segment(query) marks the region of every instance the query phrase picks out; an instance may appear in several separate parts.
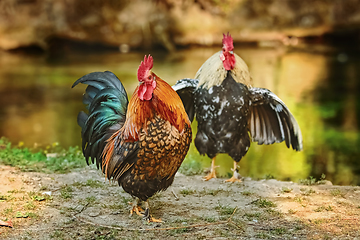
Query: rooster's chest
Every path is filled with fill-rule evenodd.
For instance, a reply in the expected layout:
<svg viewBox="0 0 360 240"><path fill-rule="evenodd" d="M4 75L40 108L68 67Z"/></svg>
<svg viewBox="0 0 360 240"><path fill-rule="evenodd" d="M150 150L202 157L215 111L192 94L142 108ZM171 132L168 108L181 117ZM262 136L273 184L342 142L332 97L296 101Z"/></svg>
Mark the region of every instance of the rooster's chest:
<svg viewBox="0 0 360 240"><path fill-rule="evenodd" d="M159 179L168 178L174 176L185 156L189 147L191 139L191 129L186 125L183 133L181 133L173 126L169 122L157 117L148 121L146 130L142 130L139 136L139 143L138 160L134 166L132 173L135 179L143 180L156 178Z"/></svg>
<svg viewBox="0 0 360 240"><path fill-rule="evenodd" d="M237 133L246 132L249 114L249 91L246 85L235 82L230 76L223 81L221 85L213 86L208 89L199 87L196 91L195 98L195 104L196 118L198 122L198 130L206 132L209 135L216 135L213 137L223 137L227 136L232 132ZM238 131L242 129L244 131Z"/></svg>

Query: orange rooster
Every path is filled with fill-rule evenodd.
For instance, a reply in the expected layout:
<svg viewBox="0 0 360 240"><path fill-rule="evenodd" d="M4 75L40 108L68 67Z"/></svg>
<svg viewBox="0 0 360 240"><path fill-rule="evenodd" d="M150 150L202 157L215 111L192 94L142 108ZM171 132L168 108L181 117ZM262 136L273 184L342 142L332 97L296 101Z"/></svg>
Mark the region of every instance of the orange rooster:
<svg viewBox="0 0 360 240"><path fill-rule="evenodd" d="M167 189L173 182L175 174L179 168L189 148L192 134L190 122L181 100L176 92L164 81L151 71L153 64L153 59L149 54L149 58L145 56L138 69L137 75L139 83L129 103L127 94L120 80L112 72L94 72L86 75L76 81L72 87L80 83L88 85L82 101L87 106L89 113L80 112L78 116L78 123L82 129L82 149L87 162L90 157L92 161L96 160L97 167L102 169L108 179L116 180L123 189L136 198L130 213L135 212L149 221L162 221L153 218L150 214L148 199L157 192ZM145 212L140 207L141 201L145 201Z"/></svg>
<svg viewBox="0 0 360 240"><path fill-rule="evenodd" d="M299 125L283 101L268 89L252 87L250 74L246 64L234 51L233 38L228 34L223 36L223 48L205 61L196 74L195 79L181 79L173 87L181 97L191 122L196 114L198 124L195 145L201 155L206 154L212 159L211 172L204 180L216 178L215 167L215 158L218 153L227 153L234 159L233 176L227 182L240 182L237 164L247 152L250 146L251 140L260 144L271 144L285 141L287 147L291 147L297 151L302 150L302 137Z"/></svg>

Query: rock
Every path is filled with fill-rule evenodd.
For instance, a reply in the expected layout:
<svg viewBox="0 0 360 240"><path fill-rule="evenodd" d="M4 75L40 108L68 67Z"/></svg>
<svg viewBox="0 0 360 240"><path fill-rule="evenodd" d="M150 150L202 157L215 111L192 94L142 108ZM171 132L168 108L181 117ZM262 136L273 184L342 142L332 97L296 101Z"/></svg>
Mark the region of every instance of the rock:
<svg viewBox="0 0 360 240"><path fill-rule="evenodd" d="M331 181L326 180L322 180L325 182L322 184L327 185L333 185Z"/></svg>
<svg viewBox="0 0 360 240"><path fill-rule="evenodd" d="M88 211L89 211L88 216L92 217L96 217L100 215L100 210L98 209L93 208L89 208Z"/></svg>
<svg viewBox="0 0 360 240"><path fill-rule="evenodd" d="M51 196L52 194L52 192L50 191L45 191L47 192L42 192L43 195L46 195Z"/></svg>

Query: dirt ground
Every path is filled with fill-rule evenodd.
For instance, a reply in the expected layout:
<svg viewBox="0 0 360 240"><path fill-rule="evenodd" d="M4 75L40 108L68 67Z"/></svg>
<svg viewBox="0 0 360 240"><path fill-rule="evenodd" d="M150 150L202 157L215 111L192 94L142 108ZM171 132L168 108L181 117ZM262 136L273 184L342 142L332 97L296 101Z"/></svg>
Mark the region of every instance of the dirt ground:
<svg viewBox="0 0 360 240"><path fill-rule="evenodd" d="M0 165L0 224L12 223L13 227L0 226L0 238L5 239L163 239L303 239L360 239L360 187L346 186L333 186L330 182L320 185L301 185L296 183L273 180L261 180L257 181L246 178L240 183L224 183L224 179L213 179L205 183L200 176L185 176L178 173L172 186L167 190L152 197L150 201L151 212L154 217L162 219L162 223L147 223L138 215L129 216L131 197L115 183L106 182L100 171L89 167L67 174L47 174L32 172L21 172L14 168Z"/></svg>

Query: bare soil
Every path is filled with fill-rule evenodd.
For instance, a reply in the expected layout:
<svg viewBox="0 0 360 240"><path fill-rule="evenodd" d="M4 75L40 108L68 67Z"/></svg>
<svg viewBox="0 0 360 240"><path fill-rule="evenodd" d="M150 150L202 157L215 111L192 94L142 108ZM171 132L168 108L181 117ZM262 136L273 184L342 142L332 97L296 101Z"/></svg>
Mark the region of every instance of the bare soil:
<svg viewBox="0 0 360 240"><path fill-rule="evenodd" d="M213 179L205 183L200 176L185 176L178 173L173 184L169 189L154 196L150 200L151 212L154 217L162 219L163 223L148 223L136 214L129 217L130 203L133 199L116 184L106 181L100 171L89 167L66 174L47 174L32 172L21 172L15 168L0 165L0 220L11 222L13 227L0 226L0 238L7 239L177 239L323 239L360 239L360 186L333 186L330 182L320 185L301 185L296 183L273 180L253 180L246 178L240 183L224 183L224 179Z"/></svg>

